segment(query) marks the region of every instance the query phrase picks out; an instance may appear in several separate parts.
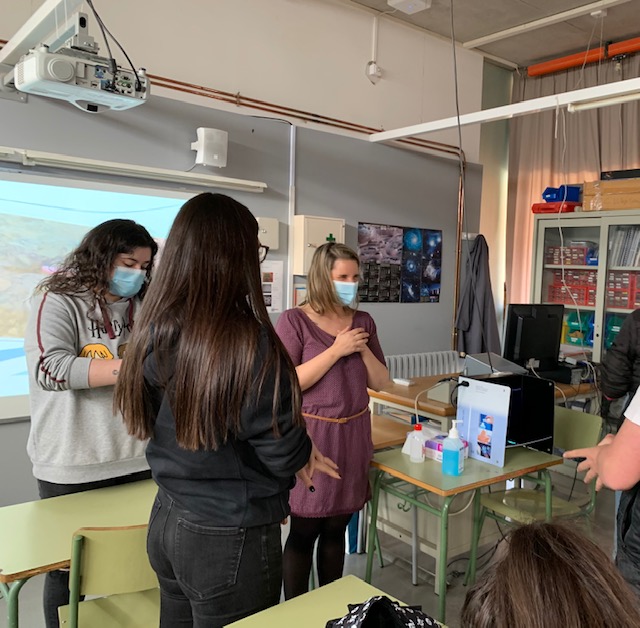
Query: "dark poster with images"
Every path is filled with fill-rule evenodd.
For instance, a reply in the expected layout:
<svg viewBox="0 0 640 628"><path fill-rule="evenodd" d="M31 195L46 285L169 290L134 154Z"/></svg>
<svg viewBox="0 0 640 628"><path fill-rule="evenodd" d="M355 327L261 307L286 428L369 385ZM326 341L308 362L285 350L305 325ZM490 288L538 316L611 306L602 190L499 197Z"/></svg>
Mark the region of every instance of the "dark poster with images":
<svg viewBox="0 0 640 628"><path fill-rule="evenodd" d="M358 223L358 252L361 263L361 282L359 288L359 297L361 302L401 302L410 303L439 301L441 277L442 231L365 223Z"/></svg>

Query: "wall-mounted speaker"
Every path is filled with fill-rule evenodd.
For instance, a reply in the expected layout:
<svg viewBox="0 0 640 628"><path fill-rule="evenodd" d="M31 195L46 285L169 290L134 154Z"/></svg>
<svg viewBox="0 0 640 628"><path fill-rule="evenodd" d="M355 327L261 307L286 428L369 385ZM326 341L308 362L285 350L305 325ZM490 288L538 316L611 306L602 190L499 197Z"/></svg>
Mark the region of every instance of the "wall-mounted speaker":
<svg viewBox="0 0 640 628"><path fill-rule="evenodd" d="M191 144L191 149L197 151L195 163L201 165L221 167L225 167L227 162L228 132L210 128L200 127L197 130L197 141Z"/></svg>

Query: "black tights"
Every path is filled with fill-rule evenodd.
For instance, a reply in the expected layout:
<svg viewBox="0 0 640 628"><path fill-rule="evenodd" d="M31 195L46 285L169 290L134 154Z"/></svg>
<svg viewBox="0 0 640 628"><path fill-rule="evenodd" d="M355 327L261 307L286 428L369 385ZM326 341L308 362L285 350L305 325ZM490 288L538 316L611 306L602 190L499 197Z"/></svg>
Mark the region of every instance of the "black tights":
<svg viewBox="0 0 640 628"><path fill-rule="evenodd" d="M283 557L283 574L285 599L290 599L308 591L308 585L313 559L313 550L316 539L318 539L317 560L319 587L341 578L344 564L345 544L345 532L352 515L348 514L322 518L307 518L291 516L291 528L285 547Z"/></svg>

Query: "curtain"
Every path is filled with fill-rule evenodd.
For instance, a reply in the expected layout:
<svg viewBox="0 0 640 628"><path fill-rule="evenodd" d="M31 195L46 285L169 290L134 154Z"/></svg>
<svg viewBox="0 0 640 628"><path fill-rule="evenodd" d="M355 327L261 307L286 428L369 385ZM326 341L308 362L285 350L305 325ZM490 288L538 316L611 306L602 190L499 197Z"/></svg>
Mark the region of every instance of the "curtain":
<svg viewBox="0 0 640 628"><path fill-rule="evenodd" d="M530 205L541 201L544 188L599 180L601 171L640 168L640 100L629 103L569 114L566 109L526 115L512 120L510 128L506 263L507 299L509 303L524 303L530 301L533 236L533 216ZM512 103L640 76L640 54L617 61L612 60L542 77L515 76L513 89Z"/></svg>

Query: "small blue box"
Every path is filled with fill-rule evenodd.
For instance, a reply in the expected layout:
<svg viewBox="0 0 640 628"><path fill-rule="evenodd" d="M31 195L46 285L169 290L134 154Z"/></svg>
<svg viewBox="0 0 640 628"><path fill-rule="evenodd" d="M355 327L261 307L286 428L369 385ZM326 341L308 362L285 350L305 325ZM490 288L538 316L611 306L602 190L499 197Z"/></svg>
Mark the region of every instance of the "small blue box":
<svg viewBox="0 0 640 628"><path fill-rule="evenodd" d="M579 202L580 194L581 190L580 186L563 185L558 188L547 187L542 194L543 199L548 202L559 202L563 201L570 202Z"/></svg>

